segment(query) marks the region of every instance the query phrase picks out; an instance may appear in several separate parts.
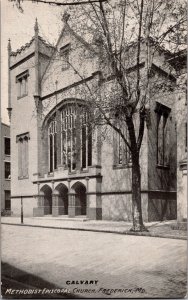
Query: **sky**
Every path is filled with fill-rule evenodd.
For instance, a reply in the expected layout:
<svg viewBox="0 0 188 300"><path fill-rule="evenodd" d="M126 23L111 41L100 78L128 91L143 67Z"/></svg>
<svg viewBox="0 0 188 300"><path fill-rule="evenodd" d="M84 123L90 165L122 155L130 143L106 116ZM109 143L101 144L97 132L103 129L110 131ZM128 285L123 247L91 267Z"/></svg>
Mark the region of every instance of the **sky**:
<svg viewBox="0 0 188 300"><path fill-rule="evenodd" d="M34 29L35 19L38 18L39 30L39 34L50 43L55 43L62 28L63 24L61 20L61 14L63 10L62 8L53 5L34 3L26 1L20 2L24 10L22 14L18 9L13 2L9 2L8 0L1 0L1 119L3 123L9 124L8 114L6 109L8 105L8 59L7 50L8 40L10 37L11 41L12 51L15 51L19 48L26 43L30 41L34 34Z"/></svg>

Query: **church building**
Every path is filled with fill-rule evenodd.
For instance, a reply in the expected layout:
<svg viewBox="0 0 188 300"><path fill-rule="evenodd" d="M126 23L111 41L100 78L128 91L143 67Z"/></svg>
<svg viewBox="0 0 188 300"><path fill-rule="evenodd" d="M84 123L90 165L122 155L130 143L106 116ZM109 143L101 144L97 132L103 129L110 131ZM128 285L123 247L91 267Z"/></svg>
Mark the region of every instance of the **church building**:
<svg viewBox="0 0 188 300"><path fill-rule="evenodd" d="M55 48L40 37L37 20L34 29L34 37L25 45L16 51L12 51L10 41L8 45L9 80L9 98L8 111L11 123L11 208L13 216L20 216L22 196L24 216L42 217L48 215L55 217L77 218L81 216L88 219L101 220L132 220L131 159L129 151L123 148L122 139L113 132L112 128L106 128L98 122L94 127L90 119L90 105L88 105L88 94L84 92L86 84L90 87L102 86L109 83L103 80L103 71L95 58L90 53L90 45L71 29L65 17L62 31ZM176 154L175 93L173 89L166 94L162 91L150 97L150 119L145 130L141 152L140 163L142 179L142 208L144 221L151 221L177 218L176 184ZM176 79L172 72L170 76L161 62L168 59L168 54L164 49L160 49L158 56L153 63L152 67L153 77L157 76L162 79L168 78L173 87L176 83ZM79 75L84 73L84 78Z"/></svg>

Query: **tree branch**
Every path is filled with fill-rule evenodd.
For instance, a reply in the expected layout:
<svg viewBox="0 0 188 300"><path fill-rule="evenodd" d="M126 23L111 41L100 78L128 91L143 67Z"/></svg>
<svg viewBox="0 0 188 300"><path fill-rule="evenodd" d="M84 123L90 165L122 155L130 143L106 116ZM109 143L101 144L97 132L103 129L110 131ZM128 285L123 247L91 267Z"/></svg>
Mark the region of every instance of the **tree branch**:
<svg viewBox="0 0 188 300"><path fill-rule="evenodd" d="M141 41L142 25L142 20L143 10L144 2L143 0L141 1L140 16L139 25L138 40L137 57L137 80L136 87L137 97L136 104L135 104L136 106L139 101L140 97L140 85L139 87L140 81L140 65L139 67L140 61L140 54L141 48L140 50L141 46L140 48Z"/></svg>
<svg viewBox="0 0 188 300"><path fill-rule="evenodd" d="M138 150L140 150L143 138L145 125L145 107L140 113L140 122L139 129L139 133L137 141L137 146Z"/></svg>
<svg viewBox="0 0 188 300"><path fill-rule="evenodd" d="M26 1L38 3L42 3L51 5L62 6L75 5L88 4L95 3L106 2L109 0L92 0L86 1L88 0L84 1L70 2L58 2L46 0L23 0L21 1ZM8 0L11 2L17 2L19 4L19 8L21 8L20 4L20 0Z"/></svg>

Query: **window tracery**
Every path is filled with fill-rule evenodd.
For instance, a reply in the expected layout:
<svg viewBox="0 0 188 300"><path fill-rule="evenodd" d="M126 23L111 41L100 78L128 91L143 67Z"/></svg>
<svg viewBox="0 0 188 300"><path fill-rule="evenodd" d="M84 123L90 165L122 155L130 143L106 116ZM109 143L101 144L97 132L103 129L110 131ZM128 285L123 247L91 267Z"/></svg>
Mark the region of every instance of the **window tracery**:
<svg viewBox="0 0 188 300"><path fill-rule="evenodd" d="M74 103L71 103L64 105L60 111L61 118L60 119L60 129L57 133L57 123L55 115L54 118L49 125L48 131L49 141L49 169L52 173L57 167L57 156L59 151L61 165L66 169L67 168L71 172L77 169L75 168L86 169L92 165L92 132L91 125L89 121L88 113L85 106ZM57 146L57 140L60 139L60 146L58 150Z"/></svg>

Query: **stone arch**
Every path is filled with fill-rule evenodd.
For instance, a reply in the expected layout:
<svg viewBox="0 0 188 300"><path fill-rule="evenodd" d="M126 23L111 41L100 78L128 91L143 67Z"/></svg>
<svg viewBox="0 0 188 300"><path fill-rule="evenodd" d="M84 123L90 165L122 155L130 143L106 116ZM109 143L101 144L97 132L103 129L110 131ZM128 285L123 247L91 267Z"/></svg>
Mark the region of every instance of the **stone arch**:
<svg viewBox="0 0 188 300"><path fill-rule="evenodd" d="M80 98L70 97L72 98L65 98L62 100L55 106L51 109L45 117L42 124L42 132L45 129L50 121L54 119L54 115L56 114L57 110L61 110L62 108L68 104L75 104L79 106L81 105L82 107L83 105L88 108L90 108L89 107L88 103L84 100Z"/></svg>
<svg viewBox="0 0 188 300"><path fill-rule="evenodd" d="M44 211L44 215L51 214L52 214L52 191L51 187L46 184L40 189L39 196L40 198L44 198L40 200L43 200Z"/></svg>
<svg viewBox="0 0 188 300"><path fill-rule="evenodd" d="M84 184L80 182L75 182L77 183L74 183L71 189L75 194L75 199L76 215L86 215L87 207L87 206L86 188Z"/></svg>
<svg viewBox="0 0 188 300"><path fill-rule="evenodd" d="M92 166L92 130L91 117L92 113L88 104L85 100L74 98L66 98L56 105L52 109L45 117L43 120L41 129L42 135L41 147L42 147L43 158L40 163L41 165L42 174L57 172L56 171L59 165L66 169L68 168L70 172L77 170L87 169L88 167Z"/></svg>
<svg viewBox="0 0 188 300"><path fill-rule="evenodd" d="M64 215L68 215L68 189L66 185L62 183L59 183L55 188L53 195L56 196L56 206L58 206L59 207L58 214Z"/></svg>

